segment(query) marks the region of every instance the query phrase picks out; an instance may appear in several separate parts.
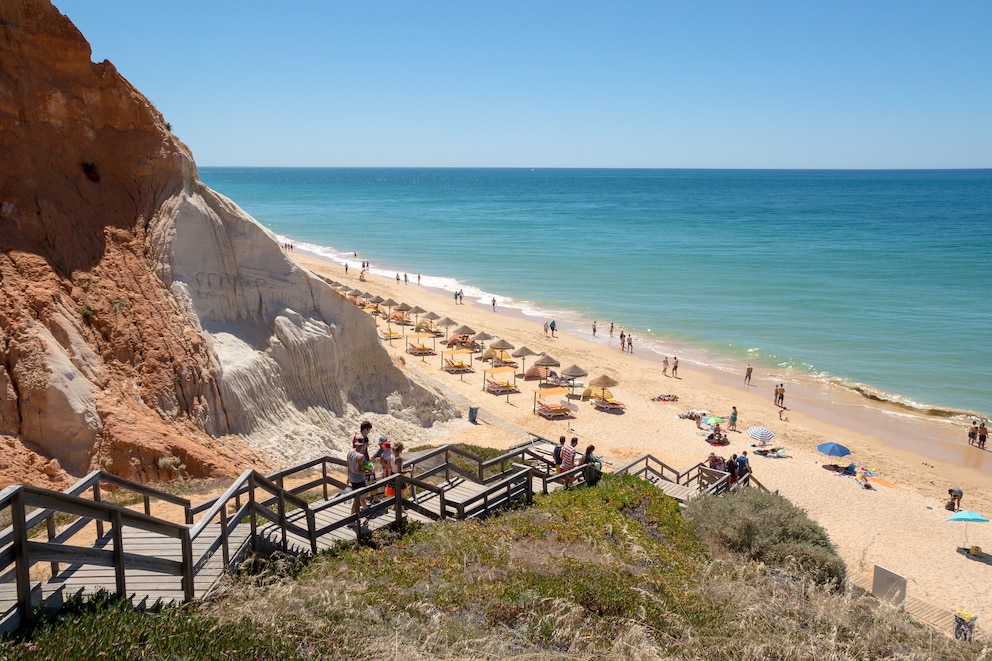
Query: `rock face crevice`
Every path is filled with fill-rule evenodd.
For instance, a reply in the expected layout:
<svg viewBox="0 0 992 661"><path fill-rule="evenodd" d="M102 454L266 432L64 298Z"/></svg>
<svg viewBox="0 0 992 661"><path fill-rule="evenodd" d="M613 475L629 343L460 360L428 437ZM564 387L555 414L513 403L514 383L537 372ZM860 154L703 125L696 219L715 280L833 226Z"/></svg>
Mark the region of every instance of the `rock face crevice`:
<svg viewBox="0 0 992 661"><path fill-rule="evenodd" d="M86 39L46 0L7 0L0 5L0 197L0 431L6 452L0 454L0 484L15 481L55 486L97 467L131 478L149 480L236 474L247 464L262 466L343 450L357 416L371 411L426 425L455 413L402 375L379 344L370 318L284 254L274 236L228 199L200 183L189 149L168 130L160 113L107 62L92 64Z"/></svg>

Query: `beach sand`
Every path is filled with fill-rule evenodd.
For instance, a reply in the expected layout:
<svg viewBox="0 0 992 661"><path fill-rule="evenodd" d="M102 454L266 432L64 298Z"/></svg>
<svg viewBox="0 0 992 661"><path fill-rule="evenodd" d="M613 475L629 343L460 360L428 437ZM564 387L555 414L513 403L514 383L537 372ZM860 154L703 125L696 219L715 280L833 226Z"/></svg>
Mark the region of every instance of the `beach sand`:
<svg viewBox="0 0 992 661"><path fill-rule="evenodd" d="M617 465L649 453L678 470L686 470L715 451L725 456L747 450L755 479L805 510L826 529L852 574L871 574L875 564L908 578L907 595L950 610L965 608L985 617L992 617L992 567L958 553L966 541L992 552L992 524L944 522L951 513L944 508L948 487L959 486L965 491L961 507L992 516L992 478L981 469L989 459L939 462L931 457L884 444L884 429L858 429L844 423L843 413L831 417L804 415L801 399L787 393L784 421L772 401L773 378L755 372L752 387L743 387L743 364L738 386L730 383L726 375L708 372L693 364L690 356L680 356L679 379L664 376L656 356L639 355L636 336L633 354L619 351L618 336L609 341L609 320L598 322L598 341L560 331L557 338L545 336L543 321L472 301L456 304L452 294L389 279L373 276L360 284L356 268L346 274L338 264L297 252L295 259L314 272L380 296L423 308L522 347L550 354L564 367L575 363L590 373L583 382L605 373L620 382L610 391L627 406L622 414L599 412L587 401L571 400L580 406L573 421L548 421L532 413L537 382L517 377L518 394L497 397L483 391L482 361L475 361L475 372L461 377L442 371L440 355L419 358L405 352L406 342L383 343L394 359L416 379L426 376L461 394L489 413L552 440L563 434L578 436L580 450L593 443L597 453ZM504 448L521 441L493 426L469 424L466 417L425 431L420 439L392 439L419 442L425 438L436 444L462 442ZM717 448L708 445L693 421L676 417L691 408L728 418L733 405L739 409L738 433L730 432L730 445ZM787 448L788 459L756 456L746 429L763 425L776 433L773 444ZM854 478L834 476L821 465L833 463L845 465L852 461L880 476L874 490L862 490ZM816 452L817 444L837 440L852 450L850 457L832 458ZM653 396L670 393L678 395L678 402L651 401Z"/></svg>

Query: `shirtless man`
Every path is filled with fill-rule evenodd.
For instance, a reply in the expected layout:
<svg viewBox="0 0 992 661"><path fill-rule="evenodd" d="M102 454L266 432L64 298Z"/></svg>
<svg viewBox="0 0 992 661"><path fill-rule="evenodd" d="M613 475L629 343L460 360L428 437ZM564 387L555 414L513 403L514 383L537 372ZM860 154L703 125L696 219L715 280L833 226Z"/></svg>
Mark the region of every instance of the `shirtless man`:
<svg viewBox="0 0 992 661"><path fill-rule="evenodd" d="M978 430L977 421L973 421L967 433L969 445L975 445L977 442Z"/></svg>
<svg viewBox="0 0 992 661"><path fill-rule="evenodd" d="M678 368L679 362L677 356L675 356L674 358L673 356L672 369L672 377L674 378L678 378L677 375Z"/></svg>
<svg viewBox="0 0 992 661"><path fill-rule="evenodd" d="M744 380L744 385L749 385L751 381L753 369L751 365L747 364Z"/></svg>

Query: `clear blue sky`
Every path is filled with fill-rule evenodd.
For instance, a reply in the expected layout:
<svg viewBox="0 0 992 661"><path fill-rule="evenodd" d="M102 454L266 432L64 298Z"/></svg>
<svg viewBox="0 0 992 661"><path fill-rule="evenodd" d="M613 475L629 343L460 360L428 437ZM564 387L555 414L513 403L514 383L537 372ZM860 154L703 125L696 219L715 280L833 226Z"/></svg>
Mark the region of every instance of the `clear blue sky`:
<svg viewBox="0 0 992 661"><path fill-rule="evenodd" d="M107 59L159 108L178 136L190 146L198 165L789 168L992 168L992 3L988 0L923 1L753 2L456 1L208 0L53 0L91 42L95 62Z"/></svg>

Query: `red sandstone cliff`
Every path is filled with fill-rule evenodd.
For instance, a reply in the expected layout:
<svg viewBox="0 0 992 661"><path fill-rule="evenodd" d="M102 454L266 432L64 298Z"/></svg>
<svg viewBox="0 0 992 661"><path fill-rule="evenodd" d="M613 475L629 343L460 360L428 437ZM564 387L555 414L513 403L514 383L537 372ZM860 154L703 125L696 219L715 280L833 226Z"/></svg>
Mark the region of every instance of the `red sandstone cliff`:
<svg viewBox="0 0 992 661"><path fill-rule="evenodd" d="M307 450L336 447L329 437L344 430L348 412L389 409L386 398L397 390L426 425L440 404L396 375L368 329L368 322L284 258L272 237L231 202L200 185L189 150L166 128L162 115L107 62L92 64L87 40L46 0L5 0L0 6L0 448L0 485L14 481L64 488L77 476L99 467L138 481L168 479L180 471L189 476L233 475L248 465L271 465L270 449L291 446L292 438L276 438L280 432L308 440ZM366 369L353 371L344 356L357 356Z"/></svg>

